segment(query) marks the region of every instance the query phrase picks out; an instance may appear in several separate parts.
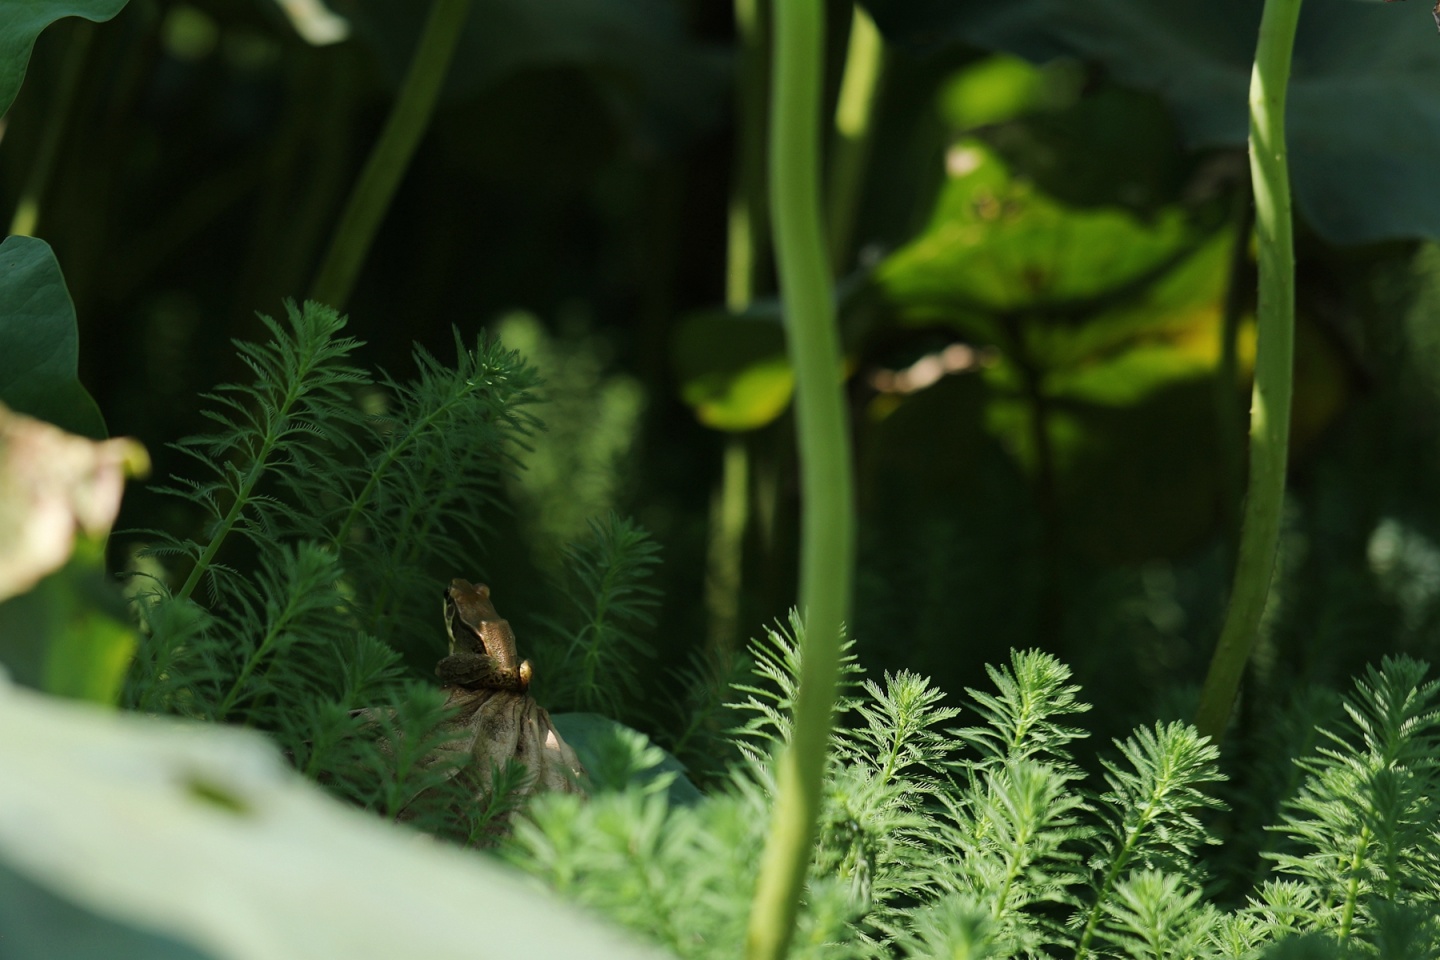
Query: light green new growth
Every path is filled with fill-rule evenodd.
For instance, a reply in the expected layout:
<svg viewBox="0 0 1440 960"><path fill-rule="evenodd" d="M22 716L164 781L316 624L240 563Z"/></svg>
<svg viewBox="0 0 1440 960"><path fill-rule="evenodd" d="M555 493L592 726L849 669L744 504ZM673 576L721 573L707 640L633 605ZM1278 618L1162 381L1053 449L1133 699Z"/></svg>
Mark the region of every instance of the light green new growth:
<svg viewBox="0 0 1440 960"><path fill-rule="evenodd" d="M1250 91L1250 160L1254 193L1259 276L1257 352L1250 427L1250 475L1232 591L1226 618L1203 688L1196 723L1202 733L1218 743L1224 734L1265 608L1275 564L1286 479L1293 371L1294 311L1294 265L1291 204L1284 125L1287 84L1301 0L1265 0Z"/></svg>

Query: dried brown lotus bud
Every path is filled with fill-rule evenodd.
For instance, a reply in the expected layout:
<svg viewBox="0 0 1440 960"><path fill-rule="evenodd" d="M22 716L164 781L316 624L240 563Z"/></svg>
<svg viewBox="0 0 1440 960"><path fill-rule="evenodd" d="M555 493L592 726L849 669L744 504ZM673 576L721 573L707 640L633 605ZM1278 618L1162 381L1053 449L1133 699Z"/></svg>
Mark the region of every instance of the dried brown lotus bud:
<svg viewBox="0 0 1440 960"><path fill-rule="evenodd" d="M447 726L457 734L441 750L468 755L480 794L488 793L494 768L513 760L522 764L532 773L524 794L547 790L583 794L584 769L573 750L560 736L546 710L527 694L485 689L477 690L449 687L447 705L460 711Z"/></svg>
<svg viewBox="0 0 1440 960"><path fill-rule="evenodd" d="M527 694L511 691L447 686L445 706L456 712L436 731L447 738L424 759L422 767L447 769L445 786L428 788L411 797L397 819L409 823L426 810L434 811L438 800L449 812L445 817L462 832L474 813L492 808L497 798L505 808L514 808L519 800L545 790L584 795L588 776L572 748L561 738L546 710ZM496 772L514 763L524 768L524 776L517 790L512 779L502 785L510 790L506 797L494 798ZM487 826L485 835L472 839L479 846L493 845L508 831L508 816ZM381 748L390 753L389 739L381 736ZM358 711L379 722L374 710Z"/></svg>
<svg viewBox="0 0 1440 960"><path fill-rule="evenodd" d="M456 578L445 591L444 611L451 652L436 665L447 698L445 705L456 712L441 729L448 737L427 761L453 768L451 780L463 782L468 801L481 809L491 806L496 770L517 762L528 774L517 794L503 799L510 802L543 790L583 794L584 769L573 750L563 741L547 713L527 692L532 674L531 665L516 656L514 635L508 622L495 611L488 587ZM456 810L456 819L463 822L465 811Z"/></svg>

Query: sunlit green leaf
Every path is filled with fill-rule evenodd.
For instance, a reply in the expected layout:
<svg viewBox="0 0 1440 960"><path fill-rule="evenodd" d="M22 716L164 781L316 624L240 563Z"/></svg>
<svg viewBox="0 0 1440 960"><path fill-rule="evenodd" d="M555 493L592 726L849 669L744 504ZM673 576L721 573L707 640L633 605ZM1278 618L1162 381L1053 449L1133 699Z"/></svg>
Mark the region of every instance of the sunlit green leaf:
<svg viewBox="0 0 1440 960"><path fill-rule="evenodd" d="M681 322L673 341L673 357L683 399L695 410L697 418L706 425L721 430L740 431L756 429L774 420L789 406L795 379L785 352L785 333L777 316L759 311L738 317L718 310L692 315Z"/></svg>
<svg viewBox="0 0 1440 960"><path fill-rule="evenodd" d="M1440 51L1429 3L1387 5L1340 0L1307 0L1301 15L1287 110L1292 177L1298 210L1329 240L1352 243L1413 236L1440 237L1440 191L1434 190L1434 157L1440 154ZM878 24L891 40L932 46L947 39L1007 51L1041 63L1064 54L1101 62L1121 82L1158 93L1170 104L1191 146L1241 146L1247 137L1246 102L1262 0L1217 0L1207 3L1157 2L1150 0L1015 0L1001 4L983 0L954 0L945 4L913 3L902 0L866 0Z"/></svg>
<svg viewBox="0 0 1440 960"><path fill-rule="evenodd" d="M1219 485L1213 376L1219 359L1221 310L1234 242L1229 232L1206 233L1185 210L1171 206L1146 219L1117 205L1071 207L1010 170L989 145L967 138L950 151L949 180L927 231L876 269L876 284L902 324L950 327L960 338L989 345L993 353L979 372L985 400L970 412L1030 476L1044 511L1052 513L1074 547L1109 560L1174 555L1213 529Z"/></svg>
<svg viewBox="0 0 1440 960"><path fill-rule="evenodd" d="M1195 245L1196 234L1183 211L1171 208L1148 222L1117 208L1073 209L1056 202L1027 180L1012 177L994 150L976 139L966 139L951 148L946 160L949 178L926 232L890 257L876 270L876 281L891 300L902 305L902 316L911 323L949 322L990 343L1006 338L998 325L997 314L1073 311L1090 301L1151 280L1175 264Z"/></svg>
<svg viewBox="0 0 1440 960"><path fill-rule="evenodd" d="M1064 88L1078 85L1078 71L1061 69L1046 71L1016 57L1001 54L983 59L960 71L945 84L940 95L940 108L947 122L954 128L964 130L1011 119L1047 104L1059 96Z"/></svg>

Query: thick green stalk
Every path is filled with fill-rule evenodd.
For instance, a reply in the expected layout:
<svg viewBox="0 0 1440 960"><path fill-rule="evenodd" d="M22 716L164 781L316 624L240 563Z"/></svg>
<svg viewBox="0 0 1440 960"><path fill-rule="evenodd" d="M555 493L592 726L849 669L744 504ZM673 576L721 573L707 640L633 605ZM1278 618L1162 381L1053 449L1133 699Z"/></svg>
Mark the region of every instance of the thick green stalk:
<svg viewBox="0 0 1440 960"><path fill-rule="evenodd" d="M802 484L800 604L806 623L792 739L778 759L776 800L747 931L746 955L752 960L780 960L788 950L815 835L836 687L840 636L853 578L854 530L852 462L842 389L840 350L820 211L819 120L824 28L822 0L785 0L774 5L774 47L769 158L772 220L789 352L795 369L799 462Z"/></svg>
<svg viewBox="0 0 1440 960"><path fill-rule="evenodd" d="M1265 0L1250 91L1250 160L1254 194L1259 276L1257 359L1251 409L1249 487L1244 511L1233 587L1225 623L1205 681L1196 722L1199 731L1217 743L1222 739L1263 614L1275 566L1286 476L1293 370L1294 310L1294 266L1291 205L1284 128L1286 91L1301 0Z"/></svg>
<svg viewBox="0 0 1440 960"><path fill-rule="evenodd" d="M1250 237L1253 230L1253 206L1248 184L1236 191L1233 216L1237 229L1229 267L1229 279L1222 317L1219 360L1215 380L1215 404L1219 458L1221 501L1220 517L1226 556L1226 575L1233 576L1233 563L1240 526L1239 516L1243 500L1245 453L1241 430L1242 414L1239 395L1236 389L1238 377L1238 339L1247 298L1245 281L1248 277Z"/></svg>
<svg viewBox="0 0 1440 960"><path fill-rule="evenodd" d="M370 247L402 177L428 125L457 44L471 0L434 0L412 61L382 133L366 163L345 208L312 289L311 299L340 310L349 298Z"/></svg>

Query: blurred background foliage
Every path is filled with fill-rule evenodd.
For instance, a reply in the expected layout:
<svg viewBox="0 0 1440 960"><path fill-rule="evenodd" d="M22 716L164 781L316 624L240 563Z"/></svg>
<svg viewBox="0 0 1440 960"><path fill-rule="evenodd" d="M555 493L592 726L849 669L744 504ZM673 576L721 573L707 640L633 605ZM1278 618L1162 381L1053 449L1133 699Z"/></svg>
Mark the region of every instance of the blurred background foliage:
<svg viewBox="0 0 1440 960"><path fill-rule="evenodd" d="M870 109L834 136L829 197L859 476L861 560L852 629L869 668L914 667L956 694L1011 647L1044 647L1074 664L1105 732L1129 726L1199 682L1220 627L1242 481L1253 306L1243 102L1260 2L870 0L884 42ZM651 695L669 701L695 655L724 658L793 602L796 484L788 368L768 257L760 244L744 282L733 281L737 201L763 226L751 90L765 63L747 51L730 5L682 0L475 0L437 112L391 206L346 309L367 361L397 372L415 343L446 356L452 333L485 328L528 356L548 382L547 431L517 455L528 465L471 569L435 573L488 581L524 643L568 542L611 508L634 516L665 547ZM66 19L41 35L0 149L0 210L55 249L80 322L79 376L114 432L143 440L162 478L181 468L164 443L201 429L195 394L241 376L229 340L260 335L254 311L277 314L284 296L304 297L418 38L426 5L381 0L133 0L108 24ZM1433 656L1440 634L1440 416L1440 194L1431 171L1440 150L1440 46L1421 7L1311 0L1301 23L1291 121L1300 235L1298 353L1292 492L1278 593L1252 683L1269 697L1297 678L1333 680L1390 649ZM135 488L119 525L186 531L199 520ZM831 2L831 98L839 100L852 51L850 5Z"/></svg>

